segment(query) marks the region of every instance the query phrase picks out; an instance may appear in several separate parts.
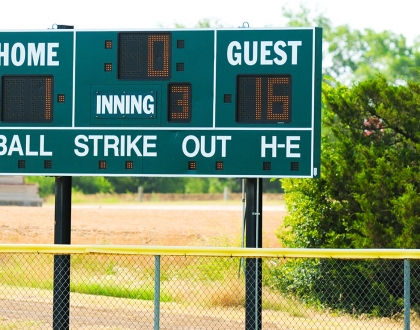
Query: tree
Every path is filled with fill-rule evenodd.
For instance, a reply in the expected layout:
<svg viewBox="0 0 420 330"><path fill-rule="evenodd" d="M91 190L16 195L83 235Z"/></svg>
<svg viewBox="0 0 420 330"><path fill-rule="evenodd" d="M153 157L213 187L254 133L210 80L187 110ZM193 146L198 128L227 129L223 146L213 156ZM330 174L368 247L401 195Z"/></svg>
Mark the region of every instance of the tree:
<svg viewBox="0 0 420 330"><path fill-rule="evenodd" d="M295 27L302 26L318 26L323 28L324 47L324 73L348 85L355 81L361 81L380 73L390 82L397 83L407 80L419 81L420 77L418 69L420 65L420 39L416 40L412 46L408 46L406 38L402 35L396 34L391 31L377 32L371 29L353 30L348 25L332 26L331 21L321 13L311 13L309 9L302 5L297 13L283 6L283 15L288 21L287 26Z"/></svg>
<svg viewBox="0 0 420 330"><path fill-rule="evenodd" d="M419 165L420 137L420 84L408 82L406 86L395 86L390 84L382 76L357 84L350 88L342 85L335 87L324 86L323 98L324 104L323 124L328 132L322 139L322 165L321 178L317 180L289 179L283 181L289 213L280 235L286 245L300 247L369 248L420 248L420 169Z"/></svg>
<svg viewBox="0 0 420 330"><path fill-rule="evenodd" d="M420 120L420 84L412 82L398 86L391 84L383 77L376 77L349 87L342 85L335 87L324 85L323 94L324 111L323 122L326 134L322 137L321 179L287 179L283 181L289 213L278 233L285 247L316 248L420 248ZM338 309L353 313L370 313L382 316L390 316L402 311L403 283L402 260L392 260L382 264L377 260L364 260L343 264L342 260L323 260L289 261L284 268L276 269L273 278L276 287L285 292L296 294L302 298L333 309ZM334 296L325 295L325 287L334 285L337 289ZM413 290L418 290L419 277L414 274L412 278ZM420 303L419 299L413 297L412 306ZM378 308L378 301L382 301L382 307ZM347 299L340 299L343 294Z"/></svg>

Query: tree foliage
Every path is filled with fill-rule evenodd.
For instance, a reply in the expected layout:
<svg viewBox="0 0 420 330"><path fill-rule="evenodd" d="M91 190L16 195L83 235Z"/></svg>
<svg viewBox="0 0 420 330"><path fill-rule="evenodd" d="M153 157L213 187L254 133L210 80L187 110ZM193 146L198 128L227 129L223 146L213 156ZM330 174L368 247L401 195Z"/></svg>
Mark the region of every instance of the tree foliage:
<svg viewBox="0 0 420 330"><path fill-rule="evenodd" d="M413 45L409 46L406 37L388 30L379 32L369 29L360 30L352 29L347 25L342 25L335 27L331 24L331 20L325 17L323 13L316 12L312 13L307 7L301 6L298 13L283 7L283 15L288 21L287 25L292 27L305 26L318 26L323 28L324 51L323 62L324 73L348 85L355 81L361 81L380 73L390 82L402 82L406 80L419 81L420 77L418 68L420 64L420 39L414 41Z"/></svg>
<svg viewBox="0 0 420 330"><path fill-rule="evenodd" d="M289 213L278 233L283 242L283 246L306 248L420 248L420 173L419 169L420 133L420 83L409 82L405 85L392 85L383 77L379 76L359 83L351 87L340 85L332 87L325 84L323 90L323 124L326 129L322 138L321 179L283 179ZM305 300L326 307L354 313L366 313L381 316L391 316L403 309L402 270L402 260L393 260L382 264L377 260L361 260L343 265L340 260L324 260L315 261L300 261L288 262L286 266L275 270L273 277L274 285L282 291L295 294ZM324 295L325 288L334 286L337 294L333 296ZM419 277L413 274L413 290L418 290ZM412 306L418 306L420 300L413 297ZM382 301L382 307L378 307L378 301Z"/></svg>
<svg viewBox="0 0 420 330"><path fill-rule="evenodd" d="M289 214L278 232L284 247L318 248L420 248L420 176L419 172L420 126L419 42L409 47L404 36L395 34L389 31L378 32L368 29L362 31L350 29L347 25L335 27L321 15L309 18L309 12L302 7L300 13L286 12L292 26L315 25L324 26L324 74L336 79L326 78L323 87L323 112L322 116L323 132L321 147L321 179L282 179ZM379 260L361 260L341 265L339 260L289 260L285 266L274 270L272 279L273 285L282 291L294 294L305 300L330 308L355 313L366 313L382 316L390 316L402 310L402 260L394 260L372 272ZM336 295L331 297L324 295L325 287L334 287ZM413 290L418 290L419 279L413 276ZM418 305L420 301L414 297L412 305ZM380 299L384 308L377 308Z"/></svg>
<svg viewBox="0 0 420 330"><path fill-rule="evenodd" d="M328 132L322 138L322 172L320 180L287 179L282 181L290 214L285 221L286 228L281 229L280 235L285 245L299 247L364 248L420 248L420 180L419 167L420 133L420 84L407 82L407 86L397 86L389 84L384 77L378 77L360 83L350 88L342 85L335 87L324 85L323 100L324 104L323 123Z"/></svg>

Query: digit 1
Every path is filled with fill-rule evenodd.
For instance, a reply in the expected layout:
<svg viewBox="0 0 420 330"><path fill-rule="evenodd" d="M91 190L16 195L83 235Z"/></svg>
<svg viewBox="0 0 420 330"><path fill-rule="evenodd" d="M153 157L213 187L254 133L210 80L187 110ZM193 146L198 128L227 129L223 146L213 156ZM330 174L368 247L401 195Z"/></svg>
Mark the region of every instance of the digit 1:
<svg viewBox="0 0 420 330"><path fill-rule="evenodd" d="M255 119L257 120L261 120L262 106L262 78L256 78L256 110Z"/></svg>

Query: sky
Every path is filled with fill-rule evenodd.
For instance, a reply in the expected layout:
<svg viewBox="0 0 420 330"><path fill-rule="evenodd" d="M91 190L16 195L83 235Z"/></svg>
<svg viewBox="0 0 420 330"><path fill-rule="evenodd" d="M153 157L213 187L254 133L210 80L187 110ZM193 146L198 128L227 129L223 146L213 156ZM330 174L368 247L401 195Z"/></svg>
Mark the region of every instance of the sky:
<svg viewBox="0 0 420 330"><path fill-rule="evenodd" d="M286 22L282 15L283 6L297 10L301 3L315 12L322 13L332 21L333 26L347 24L356 29L370 28L379 31L388 30L405 36L410 41L420 34L419 24L420 0L400 0L396 1L378 0L263 0L147 0L74 0L70 1L50 0L15 0L13 1L2 1L1 11L0 30L41 30L52 28L54 24L63 24L72 25L77 29L98 29L102 30L167 28L174 27L175 23L182 24L188 28L193 28L198 21L204 18L208 18L219 22L222 26L237 28L247 21L250 27L257 28L268 26L283 27Z"/></svg>

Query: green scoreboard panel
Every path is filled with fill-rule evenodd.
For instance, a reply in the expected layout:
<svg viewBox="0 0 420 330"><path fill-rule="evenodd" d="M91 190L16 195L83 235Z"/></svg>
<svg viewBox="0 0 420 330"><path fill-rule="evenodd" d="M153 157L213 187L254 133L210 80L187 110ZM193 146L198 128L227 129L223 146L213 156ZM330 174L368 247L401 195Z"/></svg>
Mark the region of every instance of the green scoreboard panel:
<svg viewBox="0 0 420 330"><path fill-rule="evenodd" d="M164 176L269 177L318 177L320 172L321 53L322 33L320 28L268 29L229 29L110 31L61 30L35 31L0 31L0 175L39 175Z"/></svg>

